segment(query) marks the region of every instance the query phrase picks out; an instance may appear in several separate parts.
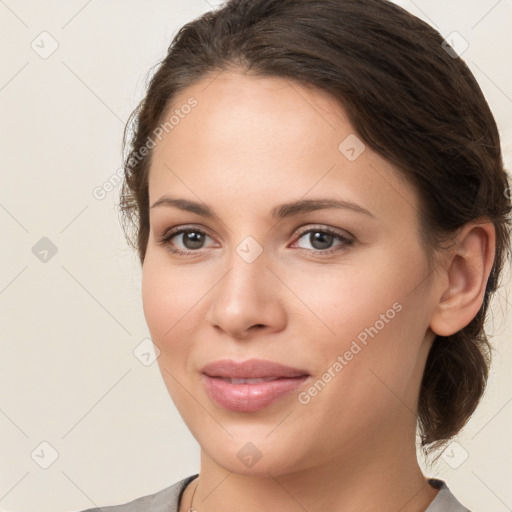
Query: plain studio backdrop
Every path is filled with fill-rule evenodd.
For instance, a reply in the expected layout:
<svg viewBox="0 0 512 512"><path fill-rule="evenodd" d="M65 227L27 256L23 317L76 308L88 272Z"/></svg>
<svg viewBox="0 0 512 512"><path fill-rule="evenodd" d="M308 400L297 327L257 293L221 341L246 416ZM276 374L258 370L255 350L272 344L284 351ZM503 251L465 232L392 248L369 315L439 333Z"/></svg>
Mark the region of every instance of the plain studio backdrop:
<svg viewBox="0 0 512 512"><path fill-rule="evenodd" d="M165 54L172 37L183 24L219 4L209 0L100 1L96 0L48 1L0 0L0 41L1 45L0 90L1 127L0 222L1 235L0 296L0 511L69 511L125 502L157 491L199 470L199 448L174 407L161 378L156 361L147 355L150 342L141 304L140 267L135 253L126 245L117 214L122 131L127 117L142 97L151 70ZM495 298L488 328L497 351L487 393L468 426L428 473L446 480L459 500L473 510L504 512L512 509L510 477L512 466L512 372L510 284ZM399 4L437 28L459 50L480 83L500 127L507 168L512 164L512 71L509 63L512 44L512 2L508 0L413 0Z"/></svg>

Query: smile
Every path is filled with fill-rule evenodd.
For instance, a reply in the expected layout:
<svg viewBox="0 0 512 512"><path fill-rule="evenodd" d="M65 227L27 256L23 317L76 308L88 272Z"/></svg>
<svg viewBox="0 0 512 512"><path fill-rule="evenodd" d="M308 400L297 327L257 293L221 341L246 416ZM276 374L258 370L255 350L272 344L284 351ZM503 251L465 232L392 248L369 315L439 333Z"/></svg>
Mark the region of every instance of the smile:
<svg viewBox="0 0 512 512"><path fill-rule="evenodd" d="M268 361L252 359L244 362L237 362L229 360L223 360L212 363L203 368L201 378L207 394L216 404L226 409L239 412L251 412L261 410L288 394L298 389L310 376L305 370L291 367Z"/></svg>

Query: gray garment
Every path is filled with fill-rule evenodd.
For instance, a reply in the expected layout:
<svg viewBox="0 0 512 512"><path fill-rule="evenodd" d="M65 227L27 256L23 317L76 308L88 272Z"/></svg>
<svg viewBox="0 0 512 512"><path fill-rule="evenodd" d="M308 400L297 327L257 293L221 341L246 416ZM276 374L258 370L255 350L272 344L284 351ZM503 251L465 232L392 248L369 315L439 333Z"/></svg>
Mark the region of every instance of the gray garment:
<svg viewBox="0 0 512 512"><path fill-rule="evenodd" d="M178 482L153 494L141 497L124 504L88 509L80 512L178 512L178 507L181 496L185 488L191 481L195 479L198 475L193 475ZM436 497L424 512L471 512L460 504L443 481L432 479L429 481L433 487L440 489Z"/></svg>
<svg viewBox="0 0 512 512"><path fill-rule="evenodd" d="M471 512L461 504L450 491L445 482L435 479L430 479L430 484L434 487L440 490L436 497L426 510L425 512Z"/></svg>

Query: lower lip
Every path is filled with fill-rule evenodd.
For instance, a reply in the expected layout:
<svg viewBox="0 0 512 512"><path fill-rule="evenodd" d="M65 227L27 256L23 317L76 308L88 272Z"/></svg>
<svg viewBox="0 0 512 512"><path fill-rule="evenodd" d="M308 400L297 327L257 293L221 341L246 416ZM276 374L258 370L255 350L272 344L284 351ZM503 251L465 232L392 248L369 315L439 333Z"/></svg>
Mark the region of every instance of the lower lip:
<svg viewBox="0 0 512 512"><path fill-rule="evenodd" d="M233 384L220 378L210 377L203 374L202 377L203 383L208 394L211 399L223 408L234 411L243 412L251 412L260 410L268 406L282 397L296 390L309 376L304 376L293 378L280 378L272 381L249 384Z"/></svg>

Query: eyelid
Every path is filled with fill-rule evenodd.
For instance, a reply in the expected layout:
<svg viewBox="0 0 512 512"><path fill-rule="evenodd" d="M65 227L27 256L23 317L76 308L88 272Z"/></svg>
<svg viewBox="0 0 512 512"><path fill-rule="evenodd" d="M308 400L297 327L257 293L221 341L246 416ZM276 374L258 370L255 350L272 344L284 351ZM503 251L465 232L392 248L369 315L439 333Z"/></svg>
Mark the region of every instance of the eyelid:
<svg viewBox="0 0 512 512"><path fill-rule="evenodd" d="M326 232L333 235L338 236L346 240L352 241L356 238L350 232L329 226L320 224L314 225L309 224L303 229L299 228L295 237L301 238L305 234L309 232L314 231Z"/></svg>
<svg viewBox="0 0 512 512"><path fill-rule="evenodd" d="M341 243L330 248L326 249L308 249L301 247L296 248L310 254L327 257L342 251L355 243L355 237L350 233L333 227L322 225L309 225L309 227L300 230L294 238L294 242L292 243L292 247L296 245L301 238L305 235L312 232L319 232L326 233L336 238L341 241Z"/></svg>
<svg viewBox="0 0 512 512"><path fill-rule="evenodd" d="M338 238L342 243L331 248L323 250L317 249L307 249L299 247L297 248L310 253L322 255L329 255L340 251L339 246L345 247L354 244L355 238L350 232L329 226L323 225L308 224L295 231L292 246L294 245L305 235L312 232L323 232ZM166 247L170 245L170 240L175 237L183 233L196 231L205 235L215 240L206 227L188 224L183 224L167 229L159 238L156 244ZM169 252L185 255L198 255L204 252L204 248L193 250L185 250L177 248L172 249L168 248Z"/></svg>
<svg viewBox="0 0 512 512"><path fill-rule="evenodd" d="M210 233L208 229L202 226L183 224L185 225L181 225L175 226L164 231L164 233L158 237L159 239L157 242L158 245L167 246L172 238L176 236L185 232L189 232L194 231L204 234L214 240L215 239ZM189 250L189 251L178 249L177 248L176 252L181 252L198 253L202 250L200 249L193 251Z"/></svg>
<svg viewBox="0 0 512 512"><path fill-rule="evenodd" d="M214 238L210 233L207 227L191 224L182 224L175 226L164 231L160 238L165 238L169 236L181 233L185 231L194 231L202 232L211 237L209 238Z"/></svg>
<svg viewBox="0 0 512 512"><path fill-rule="evenodd" d="M296 228L294 237L300 237L312 230L325 231L351 240L355 238L350 232L325 225L319 224L306 224L305 227ZM206 227L190 224L183 224L185 225L180 225L167 229L161 236L161 238L167 237L171 234L177 234L183 232L181 231L195 230L203 232L212 238L214 238Z"/></svg>

